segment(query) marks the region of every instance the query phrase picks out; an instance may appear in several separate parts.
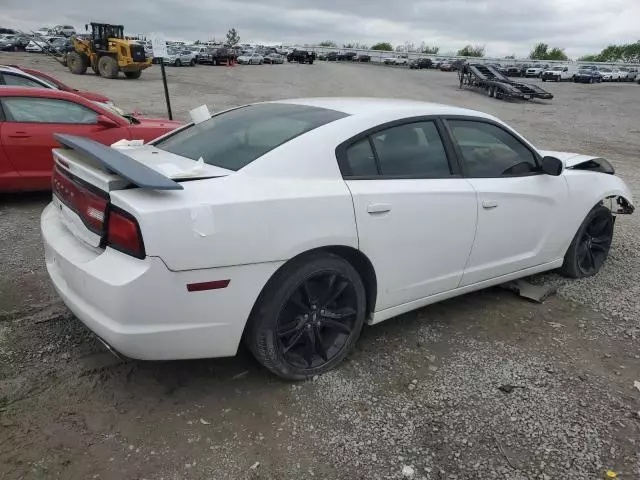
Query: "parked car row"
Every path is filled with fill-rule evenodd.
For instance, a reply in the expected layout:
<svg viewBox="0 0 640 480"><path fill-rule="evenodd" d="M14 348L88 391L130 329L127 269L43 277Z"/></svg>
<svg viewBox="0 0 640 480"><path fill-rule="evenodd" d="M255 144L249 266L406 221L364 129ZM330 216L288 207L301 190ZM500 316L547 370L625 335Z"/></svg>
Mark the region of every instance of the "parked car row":
<svg viewBox="0 0 640 480"><path fill-rule="evenodd" d="M364 54L359 54L355 52L344 52L340 53L336 52L331 52L327 53L322 53L317 56L318 60L327 61L340 61L363 62L371 62L371 56Z"/></svg>

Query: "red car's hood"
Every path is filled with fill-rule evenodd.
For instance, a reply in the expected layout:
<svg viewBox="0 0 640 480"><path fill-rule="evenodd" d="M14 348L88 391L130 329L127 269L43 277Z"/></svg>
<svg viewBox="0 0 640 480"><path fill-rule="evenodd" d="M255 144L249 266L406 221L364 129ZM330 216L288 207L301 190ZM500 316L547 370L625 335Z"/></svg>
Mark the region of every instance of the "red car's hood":
<svg viewBox="0 0 640 480"><path fill-rule="evenodd" d="M88 100L97 102L104 103L110 102L110 99L108 97L92 92L83 91L75 90L71 90L72 92Z"/></svg>

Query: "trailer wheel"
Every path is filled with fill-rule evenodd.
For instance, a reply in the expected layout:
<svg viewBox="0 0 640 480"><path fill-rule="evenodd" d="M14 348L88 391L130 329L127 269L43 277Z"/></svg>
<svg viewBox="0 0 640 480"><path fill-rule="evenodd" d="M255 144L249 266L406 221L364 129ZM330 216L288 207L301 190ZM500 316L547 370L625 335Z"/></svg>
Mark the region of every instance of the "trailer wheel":
<svg viewBox="0 0 640 480"><path fill-rule="evenodd" d="M71 52L67 57L67 65L71 73L79 75L85 74L87 69L87 65L84 59L81 55L76 52Z"/></svg>
<svg viewBox="0 0 640 480"><path fill-rule="evenodd" d="M118 73L118 65L115 59L109 56L104 55L100 58L98 62L98 69L102 77L112 79L117 77Z"/></svg>

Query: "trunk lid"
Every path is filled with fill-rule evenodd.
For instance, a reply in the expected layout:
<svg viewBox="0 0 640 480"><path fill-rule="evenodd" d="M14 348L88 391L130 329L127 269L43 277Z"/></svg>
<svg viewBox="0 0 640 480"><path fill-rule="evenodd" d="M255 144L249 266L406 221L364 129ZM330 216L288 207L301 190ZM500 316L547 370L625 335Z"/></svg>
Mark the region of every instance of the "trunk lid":
<svg viewBox="0 0 640 480"><path fill-rule="evenodd" d="M54 165L52 179L53 203L58 209L61 221L77 239L95 248L104 248L108 245L139 258L144 258L144 246L138 222L134 215L112 205L110 192L132 188L156 190L184 190L179 181L227 176L231 171L162 151L152 146L139 146L134 142L119 142L119 148L111 148L88 139L69 135L55 134L56 140L66 148L53 149Z"/></svg>
<svg viewBox="0 0 640 480"><path fill-rule="evenodd" d="M228 176L231 171L179 156L159 149L151 145L140 146L133 142L121 142L117 148L111 148L88 139L69 135L55 134L56 138L65 148L53 150L55 162L76 177L105 192L135 187L159 190L179 190L183 187L177 182L187 180Z"/></svg>

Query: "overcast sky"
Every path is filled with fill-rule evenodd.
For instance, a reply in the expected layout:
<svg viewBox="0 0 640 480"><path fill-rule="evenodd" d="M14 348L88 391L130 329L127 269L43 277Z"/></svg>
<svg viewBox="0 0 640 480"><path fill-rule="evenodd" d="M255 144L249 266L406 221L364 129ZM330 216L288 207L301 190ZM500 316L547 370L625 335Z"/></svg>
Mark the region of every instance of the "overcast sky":
<svg viewBox="0 0 640 480"><path fill-rule="evenodd" d="M541 41L564 48L570 57L597 52L609 44L632 42L640 39L640 0L116 0L79 2L75 0L0 0L0 26L28 30L56 24L71 24L81 30L88 21L124 24L127 33L163 32L170 40L223 39L231 26L237 27L242 42L312 44L325 40L332 40L341 44L356 41L370 45L379 41L390 41L395 45L410 42L441 46L441 53L453 52L468 43L485 46L489 56L527 55L535 43Z"/></svg>

